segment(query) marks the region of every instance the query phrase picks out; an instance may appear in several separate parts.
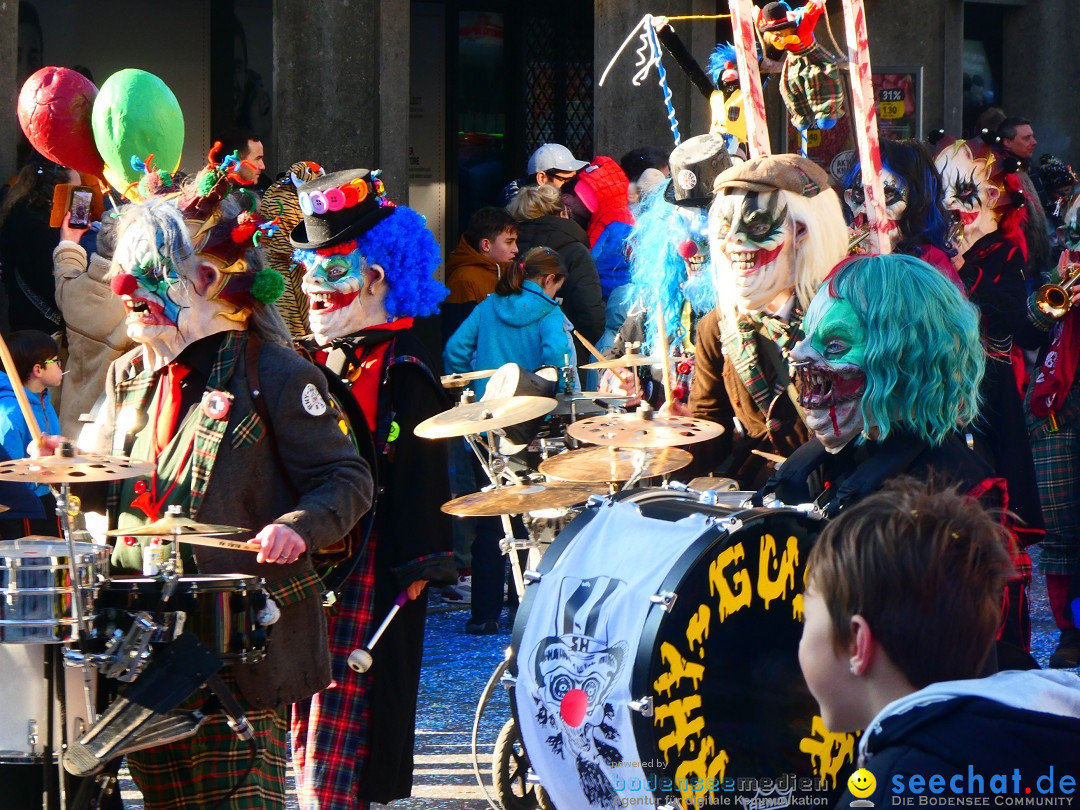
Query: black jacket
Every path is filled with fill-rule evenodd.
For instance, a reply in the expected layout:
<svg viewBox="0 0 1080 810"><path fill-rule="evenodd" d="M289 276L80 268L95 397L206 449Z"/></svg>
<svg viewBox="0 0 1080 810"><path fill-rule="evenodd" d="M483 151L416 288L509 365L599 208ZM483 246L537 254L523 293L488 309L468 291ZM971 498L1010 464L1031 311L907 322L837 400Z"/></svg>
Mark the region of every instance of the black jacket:
<svg viewBox="0 0 1080 810"><path fill-rule="evenodd" d="M574 327L592 343L596 343L604 333L605 308L599 276L583 229L574 221L554 215L547 215L520 223L518 239L519 257L523 257L529 248L540 246L549 247L558 252L567 266L568 276L559 293L564 313ZM590 357L584 350L579 348L579 358Z"/></svg>

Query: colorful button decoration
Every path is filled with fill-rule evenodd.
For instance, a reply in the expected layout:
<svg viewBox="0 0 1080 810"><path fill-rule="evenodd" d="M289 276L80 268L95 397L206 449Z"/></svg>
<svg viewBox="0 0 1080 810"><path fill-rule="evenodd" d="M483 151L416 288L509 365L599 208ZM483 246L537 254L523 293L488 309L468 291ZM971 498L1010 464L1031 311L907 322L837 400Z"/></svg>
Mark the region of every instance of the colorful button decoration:
<svg viewBox="0 0 1080 810"><path fill-rule="evenodd" d="M361 178L354 178L348 184L319 191L299 191L298 196L299 207L304 216L321 215L329 211L338 211L352 207L364 201L371 191L368 182ZM382 181L376 178L374 182L374 189L376 194L384 193Z"/></svg>

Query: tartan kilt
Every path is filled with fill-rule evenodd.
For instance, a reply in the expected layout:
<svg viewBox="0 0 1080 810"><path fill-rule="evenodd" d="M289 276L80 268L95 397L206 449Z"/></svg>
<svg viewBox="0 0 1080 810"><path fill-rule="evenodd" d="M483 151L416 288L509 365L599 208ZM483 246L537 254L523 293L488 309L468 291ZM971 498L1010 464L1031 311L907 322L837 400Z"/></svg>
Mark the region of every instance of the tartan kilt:
<svg viewBox="0 0 1080 810"><path fill-rule="evenodd" d="M785 58L779 85L781 94L790 113L793 126L800 130L810 128L819 119L837 120L843 117L845 92L839 68L823 57L823 52L816 46L800 54L789 53Z"/></svg>
<svg viewBox="0 0 1080 810"><path fill-rule="evenodd" d="M1060 428L1057 432L1040 432L1032 434L1031 441L1034 466L1046 530L1046 534L1041 543L1040 570L1045 574L1073 575L1080 573L1080 425Z"/></svg>
<svg viewBox="0 0 1080 810"><path fill-rule="evenodd" d="M250 756L248 743L241 741L227 724L225 715L213 714L194 736L178 742L128 754L127 760L133 778L143 795L146 810L186 810L215 807L245 773ZM252 710L245 708L247 717L255 732L255 741L258 746L254 767L242 786L227 804L220 806L226 810L283 810L285 805L287 753L287 708ZM197 708L210 699L208 692L194 702L188 701L183 708Z"/></svg>

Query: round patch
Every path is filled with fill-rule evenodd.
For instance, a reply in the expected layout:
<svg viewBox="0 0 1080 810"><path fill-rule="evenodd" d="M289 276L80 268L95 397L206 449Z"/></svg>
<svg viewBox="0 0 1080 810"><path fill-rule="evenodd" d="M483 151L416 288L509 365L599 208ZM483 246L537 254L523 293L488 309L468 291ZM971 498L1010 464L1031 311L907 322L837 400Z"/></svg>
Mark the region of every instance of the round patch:
<svg viewBox="0 0 1080 810"><path fill-rule="evenodd" d="M219 390L215 390L204 394L201 406L202 413L208 418L216 420L221 420L227 417L231 407L232 394Z"/></svg>
<svg viewBox="0 0 1080 810"><path fill-rule="evenodd" d="M327 405L317 388L313 383L308 383L302 391L301 398L302 406L306 412L314 416L319 416L323 414L327 411Z"/></svg>
<svg viewBox="0 0 1080 810"><path fill-rule="evenodd" d="M689 190L695 187L698 181L696 174L689 169L683 169L679 171L677 178L680 187Z"/></svg>
<svg viewBox="0 0 1080 810"><path fill-rule="evenodd" d="M394 442L399 438L400 432L400 425L396 421L392 421L389 428L387 439L388 442Z"/></svg>

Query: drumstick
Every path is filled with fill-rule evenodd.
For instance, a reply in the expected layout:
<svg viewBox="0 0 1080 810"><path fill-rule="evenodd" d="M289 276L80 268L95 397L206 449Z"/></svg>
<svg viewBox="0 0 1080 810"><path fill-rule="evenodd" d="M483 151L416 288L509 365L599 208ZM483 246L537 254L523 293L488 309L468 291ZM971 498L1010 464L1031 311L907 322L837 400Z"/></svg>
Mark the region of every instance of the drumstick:
<svg viewBox="0 0 1080 810"><path fill-rule="evenodd" d="M669 343L666 330L666 324L662 305L658 298L656 305L656 312L659 330L658 335L662 357L662 366L665 400L665 404L670 412L673 402L673 395L671 383L671 360L669 350Z"/></svg>
<svg viewBox="0 0 1080 810"><path fill-rule="evenodd" d="M605 356L577 330L573 330L573 333L587 350L590 352L597 361L604 361L608 359Z"/></svg>
<svg viewBox="0 0 1080 810"><path fill-rule="evenodd" d="M179 535L175 536L167 535L163 535L180 542L185 543L244 551L257 552L261 550L261 544L256 541L240 541L192 535Z"/></svg>
<svg viewBox="0 0 1080 810"><path fill-rule="evenodd" d="M0 335L0 359L2 359L3 367L9 378L21 411L33 438L34 442L40 446L42 436L42 432L33 413L22 382L5 340Z"/></svg>

